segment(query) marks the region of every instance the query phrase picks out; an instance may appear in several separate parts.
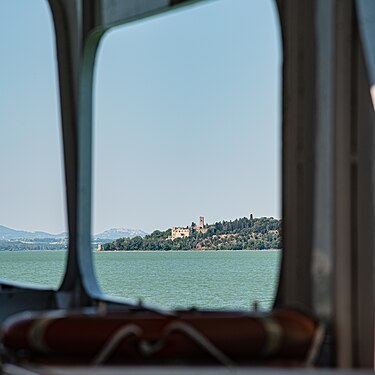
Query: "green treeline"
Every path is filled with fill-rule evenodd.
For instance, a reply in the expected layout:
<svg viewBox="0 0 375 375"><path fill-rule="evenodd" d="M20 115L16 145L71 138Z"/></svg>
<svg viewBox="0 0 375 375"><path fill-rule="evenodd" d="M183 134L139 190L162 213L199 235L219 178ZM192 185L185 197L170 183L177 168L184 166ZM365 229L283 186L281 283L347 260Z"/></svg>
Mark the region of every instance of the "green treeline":
<svg viewBox="0 0 375 375"><path fill-rule="evenodd" d="M194 223L191 228L192 234L188 237L180 238L172 240L167 238L171 235L171 229L164 231L157 230L143 238L139 236L132 238L121 238L109 243L103 244L103 250L200 250L246 250L280 249L281 245L280 226L282 221L272 218L261 217L252 219L244 218L237 219L233 221L224 221L213 224L205 225L206 233L201 233Z"/></svg>
<svg viewBox="0 0 375 375"><path fill-rule="evenodd" d="M15 241L0 241L0 251L12 251L35 250L67 250L67 243L52 243L45 241L38 242L30 240L30 241L26 243L21 241L13 240Z"/></svg>

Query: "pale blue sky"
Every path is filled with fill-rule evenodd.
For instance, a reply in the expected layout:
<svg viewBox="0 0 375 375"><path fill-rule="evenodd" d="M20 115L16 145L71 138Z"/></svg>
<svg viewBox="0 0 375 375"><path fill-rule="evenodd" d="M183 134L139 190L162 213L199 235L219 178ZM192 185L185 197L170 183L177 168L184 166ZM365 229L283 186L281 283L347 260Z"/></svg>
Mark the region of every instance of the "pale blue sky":
<svg viewBox="0 0 375 375"><path fill-rule="evenodd" d="M151 231L157 228L164 229L173 225L187 225L203 214L209 222L246 216L252 213L257 216L280 216L280 134L281 54L279 28L274 5L271 0L219 0L117 28L105 35L99 49L96 70L94 124L95 128L94 207L93 230L97 232L113 227L123 226ZM58 232L65 229L65 220L61 152L54 43L51 33L51 20L45 0L0 0L0 121L4 136L0 137L2 169L0 224L22 229Z"/></svg>

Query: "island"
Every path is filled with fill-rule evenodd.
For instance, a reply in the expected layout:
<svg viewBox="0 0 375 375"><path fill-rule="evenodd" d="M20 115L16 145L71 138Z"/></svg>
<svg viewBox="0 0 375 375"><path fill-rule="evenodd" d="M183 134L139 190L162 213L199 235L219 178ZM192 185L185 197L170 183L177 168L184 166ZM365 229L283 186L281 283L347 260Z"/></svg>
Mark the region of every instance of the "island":
<svg viewBox="0 0 375 375"><path fill-rule="evenodd" d="M245 217L230 221L223 221L212 224L205 224L202 216L198 226L193 222L190 226L184 227L174 227L164 231L156 230L150 234L143 237L139 236L131 238L121 238L99 245L98 250L102 251L147 250L254 250L281 249L281 221L272 217L266 217L254 218L251 214L249 218Z"/></svg>

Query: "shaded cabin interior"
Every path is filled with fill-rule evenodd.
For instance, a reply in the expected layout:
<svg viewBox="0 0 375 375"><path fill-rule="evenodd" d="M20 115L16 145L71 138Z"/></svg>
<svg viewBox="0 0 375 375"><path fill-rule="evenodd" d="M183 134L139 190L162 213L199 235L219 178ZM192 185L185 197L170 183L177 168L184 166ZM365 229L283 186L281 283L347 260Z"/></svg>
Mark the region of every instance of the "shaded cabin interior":
<svg viewBox="0 0 375 375"><path fill-rule="evenodd" d="M282 193L283 255L280 279L274 310L270 315L251 314L245 318L268 322L262 327L268 336L268 345L272 346L280 335L280 327L266 320L289 311L305 311L310 329L306 349L288 358L256 355L248 364L245 352L241 371L254 371L250 365L274 366L279 370L294 365L301 370L308 365L319 371L327 369L374 369L374 176L374 102L372 96L375 79L375 3L368 0L277 0L282 37L283 63L282 82ZM21 336L30 334L20 328L57 310L74 319L95 318L98 326L119 317L128 325L153 319L166 321L175 320L194 326L199 332L178 326L189 337L197 337L213 323L213 330L202 335L215 342L222 326L236 324L236 312L221 318L226 321L219 324L217 313L172 312L109 297L101 293L94 271L91 251L92 133L92 93L96 51L104 33L113 26L191 5L201 1L147 0L71 0L49 0L55 25L60 92L69 235L69 251L66 271L60 290L40 289L2 282L0 292L0 322L10 318L3 329L3 368L5 373L22 373L20 367L46 363L54 365L54 355L23 357L25 350L33 351ZM174 341L180 370L184 371L191 365L196 346ZM242 332L226 336L239 354L255 328L247 333L240 328L230 332ZM157 373L173 356L167 353L161 362L156 359L146 371ZM70 352L63 365L80 362L80 354L76 360ZM161 329L149 337L154 344L163 334ZM211 353L210 360L202 359L199 365L214 366ZM130 364L142 367L148 363L138 358ZM64 348L65 328L57 335ZM122 356L117 365L128 366L127 359ZM213 369L198 366L194 371L209 372ZM126 371L123 366L120 370L100 368L95 371ZM86 362L80 371L93 371ZM35 312L15 318L14 313ZM297 338L304 337L297 323ZM252 344L255 348L261 337L257 335ZM196 322L200 319L208 320L201 326ZM32 370L48 373L46 369Z"/></svg>

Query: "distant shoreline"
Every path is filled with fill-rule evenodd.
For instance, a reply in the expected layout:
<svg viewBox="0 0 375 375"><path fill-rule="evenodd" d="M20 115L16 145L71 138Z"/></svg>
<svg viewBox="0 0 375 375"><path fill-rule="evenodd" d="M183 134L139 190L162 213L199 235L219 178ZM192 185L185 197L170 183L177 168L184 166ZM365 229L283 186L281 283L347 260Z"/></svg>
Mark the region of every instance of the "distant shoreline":
<svg viewBox="0 0 375 375"><path fill-rule="evenodd" d="M200 250L193 249L183 250L100 250L100 251L96 249L92 251L96 252L94 253L117 253L122 252L120 253L126 252L130 253L139 252L143 252L141 253L148 252L152 253L159 252L157 253L163 252L161 253L170 252L182 253L189 252L261 252L278 251L282 251L282 249L262 249L264 250L254 249L228 250L218 250L214 249Z"/></svg>
<svg viewBox="0 0 375 375"><path fill-rule="evenodd" d="M261 250L257 249L253 249L231 250L217 250L213 249L207 250L195 250L191 249L187 250L103 250L99 251L96 249L91 250L95 253L122 253L124 252L133 253L137 252L142 253L146 252L155 253L162 253L171 252L175 253L198 252L261 252L278 251L282 251L282 249L265 249ZM0 250L0 253L5 252L58 252L69 251L65 248L66 249L40 249L36 250L32 249L8 249Z"/></svg>

